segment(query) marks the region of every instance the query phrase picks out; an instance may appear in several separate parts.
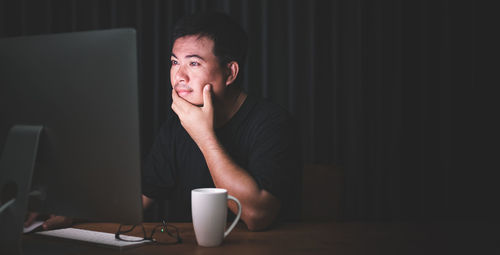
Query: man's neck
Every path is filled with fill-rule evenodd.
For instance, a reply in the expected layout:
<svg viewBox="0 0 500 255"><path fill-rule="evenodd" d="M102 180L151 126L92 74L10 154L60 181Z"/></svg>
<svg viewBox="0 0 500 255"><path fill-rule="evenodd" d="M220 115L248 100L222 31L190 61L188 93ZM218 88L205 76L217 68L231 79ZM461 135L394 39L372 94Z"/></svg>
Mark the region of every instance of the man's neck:
<svg viewBox="0 0 500 255"><path fill-rule="evenodd" d="M222 127L224 125L236 114L241 107L243 103L246 100L247 94L240 89L236 89L232 91L228 91L230 94L226 97L227 99L221 102L217 103L215 110L215 122L214 124L216 128Z"/></svg>

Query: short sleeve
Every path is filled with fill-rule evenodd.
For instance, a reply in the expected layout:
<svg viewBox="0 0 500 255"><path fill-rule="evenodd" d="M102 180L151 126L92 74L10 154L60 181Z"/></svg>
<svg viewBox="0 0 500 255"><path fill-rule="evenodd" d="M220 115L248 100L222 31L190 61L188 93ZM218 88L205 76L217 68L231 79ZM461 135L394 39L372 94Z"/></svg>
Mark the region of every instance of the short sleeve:
<svg viewBox="0 0 500 255"><path fill-rule="evenodd" d="M300 190L299 182L301 173L301 165L300 148L296 131L295 124L289 116L281 111L276 111L258 122L252 149L249 156L248 170L257 183L260 188L268 191L279 199L285 206L290 203L292 199L298 199L298 193Z"/></svg>

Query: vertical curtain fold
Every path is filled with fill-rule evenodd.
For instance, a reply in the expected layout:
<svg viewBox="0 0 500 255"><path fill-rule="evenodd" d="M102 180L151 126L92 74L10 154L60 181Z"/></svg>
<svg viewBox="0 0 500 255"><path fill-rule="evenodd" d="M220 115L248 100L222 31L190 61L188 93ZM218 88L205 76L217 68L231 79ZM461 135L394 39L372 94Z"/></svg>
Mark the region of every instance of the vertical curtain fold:
<svg viewBox="0 0 500 255"><path fill-rule="evenodd" d="M264 0L261 0L261 22L260 20L261 28L261 57L260 55L261 63L261 67L260 71L262 79L262 81L260 85L262 90L262 95L265 97L269 97L269 86L268 79L269 75L268 74L269 70L268 66L269 60L268 55L269 57L269 52L268 44L269 46L268 37L268 10L267 5L268 1Z"/></svg>
<svg viewBox="0 0 500 255"><path fill-rule="evenodd" d="M287 79L289 87L288 88L288 101L287 108L292 114L296 115L298 103L296 99L297 93L297 88L298 84L293 74L297 71L295 67L297 50L295 42L294 33L296 26L295 14L296 10L296 1L290 1L287 7L287 34L287 38L288 52L287 50L288 58L287 65L288 71L288 75Z"/></svg>
<svg viewBox="0 0 500 255"><path fill-rule="evenodd" d="M305 143L302 144L310 149L306 150L307 154L304 156L311 159L317 152L315 146L313 145L316 138L315 126L317 128L317 124L315 121L315 116L317 113L315 110L315 92L316 86L310 86L316 82L316 72L315 66L317 49L316 48L316 40L315 8L315 1L308 1L305 12L307 13L307 32L306 43L307 55L305 63L308 66L304 69L307 73L305 86L308 90L304 92L307 96L302 99L308 103L305 105L310 113L305 120L307 123L311 123L307 127L305 135Z"/></svg>

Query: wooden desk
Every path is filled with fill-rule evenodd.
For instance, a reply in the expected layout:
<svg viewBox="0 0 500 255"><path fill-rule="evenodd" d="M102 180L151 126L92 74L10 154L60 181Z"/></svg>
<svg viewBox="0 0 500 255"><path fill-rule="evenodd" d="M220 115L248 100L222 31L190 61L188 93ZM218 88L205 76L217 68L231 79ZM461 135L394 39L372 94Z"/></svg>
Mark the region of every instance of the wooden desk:
<svg viewBox="0 0 500 255"><path fill-rule="evenodd" d="M323 223L304 222L277 225L273 229L262 232L250 232L242 225L238 225L219 247L211 248L199 247L196 243L194 232L191 223L173 223L179 230L184 243L169 246L155 245L150 244L121 251L111 249L78 244L72 241L65 241L43 238L33 235L23 237L24 247L43 242L46 248L38 249L36 253L44 249L49 250L51 246L59 246L59 254L192 254L235 254L239 255L252 254L358 254L500 254L500 240L498 232L499 224L484 222L440 222L418 223L383 223L349 222L344 223L332 222ZM86 223L77 225L75 227L114 233L119 225L107 223ZM148 231L157 224L147 223L145 225ZM140 236L140 229L132 233ZM51 251L46 254L55 254L58 252Z"/></svg>

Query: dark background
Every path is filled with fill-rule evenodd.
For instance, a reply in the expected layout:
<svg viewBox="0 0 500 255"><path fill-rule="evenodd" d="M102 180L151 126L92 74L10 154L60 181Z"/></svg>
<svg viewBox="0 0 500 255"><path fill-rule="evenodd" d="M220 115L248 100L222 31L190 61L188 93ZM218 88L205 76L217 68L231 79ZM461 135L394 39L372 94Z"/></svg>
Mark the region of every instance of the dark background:
<svg viewBox="0 0 500 255"><path fill-rule="evenodd" d="M482 162L485 135L478 128L483 118L477 111L477 11L480 6L473 1L432 0L422 1L374 0L305 1L199 0L186 1L92 0L65 0L21 1L0 0L0 37L7 37L126 27L136 27L138 35L142 125L142 151L146 154L170 104L169 64L172 26L184 14L200 10L213 9L223 10L238 20L249 34L250 46L243 87L250 94L268 98L286 108L300 124L304 163L341 166L345 175L344 203L341 211L345 220L442 219L494 217L499 194L491 174L497 170Z"/></svg>

